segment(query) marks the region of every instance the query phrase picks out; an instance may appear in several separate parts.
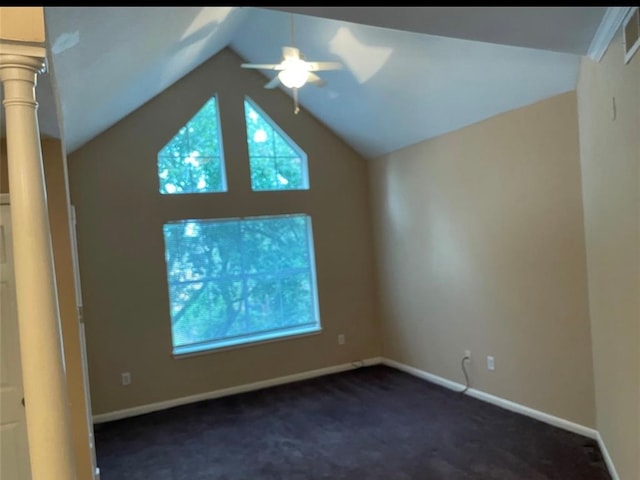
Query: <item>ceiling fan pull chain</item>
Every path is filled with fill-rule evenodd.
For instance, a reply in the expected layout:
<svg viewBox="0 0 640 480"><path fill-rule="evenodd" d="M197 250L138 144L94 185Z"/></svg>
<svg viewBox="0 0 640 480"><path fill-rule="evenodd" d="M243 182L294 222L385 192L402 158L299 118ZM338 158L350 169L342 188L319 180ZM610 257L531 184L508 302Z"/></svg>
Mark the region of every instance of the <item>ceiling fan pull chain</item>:
<svg viewBox="0 0 640 480"><path fill-rule="evenodd" d="M298 97L298 88L293 88L294 106L294 114L297 115L300 109L299 110Z"/></svg>

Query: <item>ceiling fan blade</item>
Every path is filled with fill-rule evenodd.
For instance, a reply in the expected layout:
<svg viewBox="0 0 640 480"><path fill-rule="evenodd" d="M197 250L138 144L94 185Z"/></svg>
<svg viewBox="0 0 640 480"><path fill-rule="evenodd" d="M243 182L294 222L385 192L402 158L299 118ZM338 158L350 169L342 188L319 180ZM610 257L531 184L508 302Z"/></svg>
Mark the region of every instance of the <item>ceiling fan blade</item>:
<svg viewBox="0 0 640 480"><path fill-rule="evenodd" d="M321 78L317 75L311 72L309 72L309 76L307 82L316 86L321 87L325 86L326 82Z"/></svg>
<svg viewBox="0 0 640 480"><path fill-rule="evenodd" d="M264 88L268 89L272 89L277 87L280 83L279 77L277 75L272 79L266 84L265 84Z"/></svg>
<svg viewBox="0 0 640 480"><path fill-rule="evenodd" d="M243 68L264 69L273 70L281 70L283 69L281 65L282 64L253 64L245 63L240 66Z"/></svg>
<svg viewBox="0 0 640 480"><path fill-rule="evenodd" d="M294 58L298 59L302 57L300 57L300 52L297 48L289 46L284 46L282 49L283 57L285 60L290 58Z"/></svg>
<svg viewBox="0 0 640 480"><path fill-rule="evenodd" d="M307 62L309 67L310 71L335 70L342 69L343 65L338 62Z"/></svg>

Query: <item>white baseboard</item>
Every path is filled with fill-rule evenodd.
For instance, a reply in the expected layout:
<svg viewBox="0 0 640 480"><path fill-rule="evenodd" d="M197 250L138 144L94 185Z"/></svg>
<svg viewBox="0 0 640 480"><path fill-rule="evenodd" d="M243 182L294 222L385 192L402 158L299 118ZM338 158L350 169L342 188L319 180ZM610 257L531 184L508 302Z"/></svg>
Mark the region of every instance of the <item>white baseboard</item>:
<svg viewBox="0 0 640 480"><path fill-rule="evenodd" d="M613 480L621 480L617 473L615 466L609 453L600 434L598 432L597 437L597 441L606 464L609 472Z"/></svg>
<svg viewBox="0 0 640 480"><path fill-rule="evenodd" d="M597 430L528 407L472 388L467 390L466 394L473 397L495 405L502 408L542 421L551 425L589 438L596 440L599 446L608 470L611 476L612 480L620 480L614 464L601 436ZM462 391L465 386L461 384L410 366L387 358L382 358L382 364L392 367L433 383L455 391Z"/></svg>
<svg viewBox="0 0 640 480"><path fill-rule="evenodd" d="M92 419L94 424L112 421L149 413L187 404L210 399L218 398L230 395L252 391L270 387L341 372L353 369L359 366L368 366L382 363L382 357L376 357L348 363L289 375L252 383L212 391L194 395L134 407L101 414L93 415Z"/></svg>
<svg viewBox="0 0 640 480"><path fill-rule="evenodd" d="M598 434L596 430L531 408L475 389L471 388L466 391L467 395L517 413L539 420L556 427L593 439L597 439ZM457 391L461 391L466 387L461 384L390 359L383 358L382 363L389 366L426 380L449 389Z"/></svg>

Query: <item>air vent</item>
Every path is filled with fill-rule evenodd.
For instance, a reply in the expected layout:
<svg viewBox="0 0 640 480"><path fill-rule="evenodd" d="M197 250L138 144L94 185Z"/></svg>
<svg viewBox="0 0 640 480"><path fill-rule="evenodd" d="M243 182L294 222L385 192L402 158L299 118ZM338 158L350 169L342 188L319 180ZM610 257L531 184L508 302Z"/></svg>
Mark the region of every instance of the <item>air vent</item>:
<svg viewBox="0 0 640 480"><path fill-rule="evenodd" d="M623 23L624 50L625 54L625 63L628 63L631 59L636 51L640 48L640 8L636 6L637 7L632 7Z"/></svg>

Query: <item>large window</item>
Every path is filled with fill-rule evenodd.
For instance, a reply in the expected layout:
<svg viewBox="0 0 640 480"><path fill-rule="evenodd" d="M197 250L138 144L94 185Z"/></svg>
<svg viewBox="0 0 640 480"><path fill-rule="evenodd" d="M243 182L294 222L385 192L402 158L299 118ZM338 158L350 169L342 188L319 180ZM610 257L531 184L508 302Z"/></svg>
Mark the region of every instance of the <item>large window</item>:
<svg viewBox="0 0 640 480"><path fill-rule="evenodd" d="M276 124L249 99L245 99L245 115L251 176L251 185L253 191L278 190L294 190L309 189L306 155L295 143L282 132Z"/></svg>
<svg viewBox="0 0 640 480"><path fill-rule="evenodd" d="M160 193L168 194L206 193L226 191L226 186L223 157L216 98L212 97L167 144L158 154L157 163Z"/></svg>
<svg viewBox="0 0 640 480"><path fill-rule="evenodd" d="M316 288L311 220L306 214L226 219L184 220L164 224L165 254L170 302L171 326L174 354L182 354L319 331L320 324Z"/></svg>

